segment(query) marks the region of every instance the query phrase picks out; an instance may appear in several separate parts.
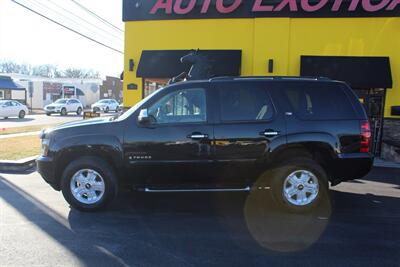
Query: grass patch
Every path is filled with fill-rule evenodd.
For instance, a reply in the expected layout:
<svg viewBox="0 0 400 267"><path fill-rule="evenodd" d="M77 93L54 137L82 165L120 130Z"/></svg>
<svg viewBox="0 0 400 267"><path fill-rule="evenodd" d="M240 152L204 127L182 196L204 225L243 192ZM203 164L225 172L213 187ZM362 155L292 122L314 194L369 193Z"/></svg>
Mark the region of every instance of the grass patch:
<svg viewBox="0 0 400 267"><path fill-rule="evenodd" d="M7 128L3 131L0 127L0 135L16 134L19 133L32 132L41 131L42 129L51 128L58 125L59 124L50 124L46 125L34 125L30 126L18 127Z"/></svg>
<svg viewBox="0 0 400 267"><path fill-rule="evenodd" d="M0 139L0 160L17 160L32 156L39 155L41 150L41 146L40 139L37 135L31 135L33 136L28 136L8 138Z"/></svg>

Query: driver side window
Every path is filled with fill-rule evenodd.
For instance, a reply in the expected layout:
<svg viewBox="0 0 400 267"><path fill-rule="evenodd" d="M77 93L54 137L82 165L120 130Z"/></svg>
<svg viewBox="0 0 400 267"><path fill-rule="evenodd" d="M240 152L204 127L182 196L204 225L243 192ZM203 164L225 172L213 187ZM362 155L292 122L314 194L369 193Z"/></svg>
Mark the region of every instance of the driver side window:
<svg viewBox="0 0 400 267"><path fill-rule="evenodd" d="M204 89L200 88L193 88L189 89L186 89L175 91L166 95L148 109L149 115L154 118L156 124L181 123L197 123L206 122L207 118L206 109L206 93Z"/></svg>

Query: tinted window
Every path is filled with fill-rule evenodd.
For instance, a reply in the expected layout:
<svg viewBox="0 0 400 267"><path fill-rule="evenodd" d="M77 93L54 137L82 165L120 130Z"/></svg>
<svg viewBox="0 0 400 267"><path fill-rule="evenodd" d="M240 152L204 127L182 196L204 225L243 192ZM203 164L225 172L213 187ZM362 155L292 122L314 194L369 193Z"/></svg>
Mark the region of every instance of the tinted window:
<svg viewBox="0 0 400 267"><path fill-rule="evenodd" d="M188 89L176 91L166 95L153 105L149 109L149 114L155 118L156 123L160 124L175 123L190 123L206 122L206 95L204 89L197 88L195 89Z"/></svg>
<svg viewBox="0 0 400 267"><path fill-rule="evenodd" d="M274 114L274 109L270 98L266 89L260 88L253 88L251 84L244 84L240 87L229 87L229 85L219 90L221 118L222 121L255 121L268 120L272 118Z"/></svg>
<svg viewBox="0 0 400 267"><path fill-rule="evenodd" d="M282 87L284 93L293 109L293 110L298 117L305 120L323 120L346 119L354 119L356 116L353 108L348 98L340 84L318 83L293 83L289 84L284 84Z"/></svg>

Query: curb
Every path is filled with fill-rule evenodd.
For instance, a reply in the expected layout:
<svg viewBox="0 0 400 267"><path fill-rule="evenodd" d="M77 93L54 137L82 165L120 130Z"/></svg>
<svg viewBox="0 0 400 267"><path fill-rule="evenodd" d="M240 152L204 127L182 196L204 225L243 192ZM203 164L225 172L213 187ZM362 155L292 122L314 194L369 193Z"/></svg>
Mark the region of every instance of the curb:
<svg viewBox="0 0 400 267"><path fill-rule="evenodd" d="M36 160L37 156L32 156L34 157L31 157L15 161L7 160L0 160L0 172L24 172L36 166Z"/></svg>

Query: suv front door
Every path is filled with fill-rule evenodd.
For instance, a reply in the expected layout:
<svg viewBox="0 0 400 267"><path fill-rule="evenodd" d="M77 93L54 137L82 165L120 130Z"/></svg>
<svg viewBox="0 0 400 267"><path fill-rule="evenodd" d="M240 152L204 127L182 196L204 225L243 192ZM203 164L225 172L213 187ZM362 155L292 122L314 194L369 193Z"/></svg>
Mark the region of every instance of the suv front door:
<svg viewBox="0 0 400 267"><path fill-rule="evenodd" d="M213 137L213 127L209 122L207 88L200 86L188 87L188 86L171 87L158 94L140 109L147 109L152 122L145 124L141 124L135 119L127 128L125 135L125 161L128 166L132 179L139 180L146 184L175 187L179 185L207 184L209 175L207 165L211 164L211 141Z"/></svg>
<svg viewBox="0 0 400 267"><path fill-rule="evenodd" d="M249 183L251 179L258 176L266 167L264 163L272 143L277 144L286 142L286 130L284 116L280 111L276 101L272 101L274 92L272 83L260 82L251 82L249 81L240 83L236 82L226 82L216 83L214 93L218 103L216 110L220 121L214 126L214 146L216 174L226 184L236 184L240 185Z"/></svg>

